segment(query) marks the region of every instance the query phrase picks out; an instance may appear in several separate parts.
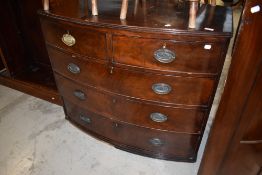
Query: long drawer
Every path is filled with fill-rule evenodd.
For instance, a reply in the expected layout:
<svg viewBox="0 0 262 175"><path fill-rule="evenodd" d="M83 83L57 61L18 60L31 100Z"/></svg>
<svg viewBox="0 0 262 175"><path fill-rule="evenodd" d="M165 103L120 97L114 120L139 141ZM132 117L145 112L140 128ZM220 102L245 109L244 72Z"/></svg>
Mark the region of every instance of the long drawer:
<svg viewBox="0 0 262 175"><path fill-rule="evenodd" d="M133 37L113 35L113 58L115 62L119 64L128 65L147 68L148 69L173 72L180 72L192 74L215 74L219 72L221 58L222 48L223 50L221 43L208 42L202 41L182 41L168 40L150 39L138 37Z"/></svg>
<svg viewBox="0 0 262 175"><path fill-rule="evenodd" d="M43 18L41 20L42 28L44 28L43 32L47 43L64 49L70 52L86 56L91 58L100 59L106 59L106 48L107 50L106 41L106 34L104 33L99 32L90 30L80 25L73 24L61 21L57 22L52 21L48 21Z"/></svg>
<svg viewBox="0 0 262 175"><path fill-rule="evenodd" d="M138 127L136 126L112 120L90 112L81 108L74 104L68 101L65 101L65 105L66 113L69 119L81 127L88 132L92 134L98 138L103 139L112 143L118 148L134 152L140 154L158 158L163 159L187 161L191 162L195 161L197 149L198 147L199 135L177 134Z"/></svg>
<svg viewBox="0 0 262 175"><path fill-rule="evenodd" d="M94 88L86 87L82 86L63 77L55 73L56 80L59 88L60 93L64 99L69 100L81 107L88 110L101 115L105 116L109 118L127 123L131 123L138 126L155 129L175 132L195 134L200 134L206 113L206 110L181 108L168 107L144 103L140 101L133 100L99 91L95 90Z"/></svg>
<svg viewBox="0 0 262 175"><path fill-rule="evenodd" d="M213 93L215 82L215 80L211 78L202 78L184 77L152 74L136 71L131 71L119 68L110 69L106 64L102 64L87 60L80 59L55 50L50 47L49 49L49 53L54 71L55 71L77 82L110 92L134 98L164 104L172 104L194 106L208 106L211 101L211 97Z"/></svg>

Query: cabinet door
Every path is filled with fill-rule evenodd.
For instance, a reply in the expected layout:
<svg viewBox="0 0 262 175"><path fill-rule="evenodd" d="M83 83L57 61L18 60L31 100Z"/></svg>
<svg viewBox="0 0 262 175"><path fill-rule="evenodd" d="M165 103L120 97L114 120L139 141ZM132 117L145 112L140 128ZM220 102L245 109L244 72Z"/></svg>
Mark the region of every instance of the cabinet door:
<svg viewBox="0 0 262 175"><path fill-rule="evenodd" d="M262 4L261 0L248 0L246 2L244 11L239 32L242 43L237 44L234 52L239 52L243 54L252 61L253 60L260 60L255 66L257 66L257 73L247 99L245 106L242 111L242 115L238 126L235 131L235 135L233 136L231 144L227 151L226 155L222 164L221 167L220 175L234 174L241 175L262 175L262 63L261 65L262 53L261 49L262 47L262 37L261 33L262 25L262 12L261 10ZM246 50L240 51L240 49L244 46ZM248 76L249 74L245 74Z"/></svg>
<svg viewBox="0 0 262 175"><path fill-rule="evenodd" d="M45 47L45 43L42 32L39 17L37 13L37 10L42 9L42 0L23 0L19 1L15 1L14 6L13 4L15 11L16 9L18 23L22 33L23 39L23 44L24 44L26 48L27 56L31 57L32 58L34 62L46 65L50 65L50 63L48 55Z"/></svg>
<svg viewBox="0 0 262 175"><path fill-rule="evenodd" d="M23 44L23 40L16 19L16 15L13 9L12 2L8 0L9 1L0 1L0 45L2 52L1 58L2 62L6 64L6 67L10 75L14 75L24 70L26 66L26 59L27 59L24 45Z"/></svg>
<svg viewBox="0 0 262 175"><path fill-rule="evenodd" d="M262 175L262 121L262 37L261 33L262 27L262 0L246 0L238 31L233 53L231 65L225 88L208 141L198 174L199 175Z"/></svg>
<svg viewBox="0 0 262 175"><path fill-rule="evenodd" d="M258 173L262 173L262 90L262 69L260 69L260 72L254 85L247 101L246 107L244 110L243 115L236 133L233 139L232 145L228 151L223 164L222 165L221 175L233 174L240 175L261 175Z"/></svg>

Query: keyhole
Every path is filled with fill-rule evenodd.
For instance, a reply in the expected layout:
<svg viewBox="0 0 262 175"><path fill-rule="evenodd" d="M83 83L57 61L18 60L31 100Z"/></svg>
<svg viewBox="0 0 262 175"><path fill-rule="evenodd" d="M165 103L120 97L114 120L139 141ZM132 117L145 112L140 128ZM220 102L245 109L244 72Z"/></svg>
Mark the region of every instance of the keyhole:
<svg viewBox="0 0 262 175"><path fill-rule="evenodd" d="M166 43L164 43L163 46L164 50L166 47Z"/></svg>
<svg viewBox="0 0 262 175"><path fill-rule="evenodd" d="M110 74L113 74L113 71L114 67L111 67L110 70Z"/></svg>

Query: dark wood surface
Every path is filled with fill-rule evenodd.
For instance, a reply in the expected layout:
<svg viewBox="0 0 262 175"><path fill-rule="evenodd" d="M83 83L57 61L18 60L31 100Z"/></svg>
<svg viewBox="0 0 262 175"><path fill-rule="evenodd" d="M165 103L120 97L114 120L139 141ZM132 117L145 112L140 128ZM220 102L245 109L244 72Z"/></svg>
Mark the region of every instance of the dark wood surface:
<svg viewBox="0 0 262 175"><path fill-rule="evenodd" d="M0 31L0 42L2 53L4 57L4 62L6 63L5 68L7 65L7 70L10 75L14 75L19 73L25 69L28 63L26 59L25 47L22 43L22 39L16 17L16 13L13 9L13 5L11 1L1 1L0 4L0 19L1 21L0 26L1 24Z"/></svg>
<svg viewBox="0 0 262 175"><path fill-rule="evenodd" d="M232 60L232 64L230 68L228 77L223 96L219 107L216 116L210 135L198 175L229 175L233 174L244 175L260 175L262 166L261 161L262 154L261 153L262 148L261 145L261 115L261 91L262 49L262 39L261 35L262 23L261 19L262 15L261 11L256 13L251 13L250 8L258 5L262 6L261 1L257 0L247 0L245 5L236 39Z"/></svg>
<svg viewBox="0 0 262 175"><path fill-rule="evenodd" d="M42 26L45 31L44 33L45 35L46 42L69 51L73 53L75 53L87 56L93 58L102 59L106 59L106 37L105 33L96 32L89 29L87 29L80 25L76 26L69 23L59 22L52 22L44 20L42 20ZM72 36L74 36L76 40L76 44L72 47L69 47L62 42L61 39L64 33L65 35L68 31Z"/></svg>
<svg viewBox="0 0 262 175"><path fill-rule="evenodd" d="M61 101L59 96L57 90L52 71L42 32L39 19L37 12L38 9L42 8L42 0L29 0L21 1L11 0L9 1L1 1L0 4L0 42L1 54L0 69L3 70L0 74L0 84L7 86L26 93L49 101L61 105Z"/></svg>
<svg viewBox="0 0 262 175"><path fill-rule="evenodd" d="M33 66L31 66L13 78L9 77L8 73L6 70L0 73L0 84L17 90L36 97L43 99L55 104L62 105L62 102L58 93L56 85L54 79L52 70L45 67Z"/></svg>
<svg viewBox="0 0 262 175"><path fill-rule="evenodd" d="M149 38L134 37L130 37L119 35L112 35L113 45L113 61L117 64L121 64L142 67L149 69L179 73L181 74L186 73L190 75L194 74L209 75L216 75L219 71L219 62L221 58L224 47L220 42L216 43L211 42L199 39L199 41L192 39L192 41L176 40L172 39L168 40L155 39ZM175 60L170 64L164 64L159 62L155 59L152 59L155 51L162 48L164 46L175 53ZM206 45L211 45L211 49L203 49ZM199 53L196 56L195 53Z"/></svg>
<svg viewBox="0 0 262 175"><path fill-rule="evenodd" d="M37 14L37 10L42 9L42 0L25 0L21 1L11 0L9 1L13 1L13 6L17 15L17 22L19 26L20 34L22 38L24 47L26 52L27 60L30 58L34 63L37 63L43 65L50 65L50 62L47 51L45 47L45 44L38 15Z"/></svg>
<svg viewBox="0 0 262 175"><path fill-rule="evenodd" d="M200 6L197 22L198 27L194 30L188 28L188 9L186 3L181 7L170 1L146 1L133 15L131 3L127 19L120 21L118 9L120 1L104 1L99 6L99 16L92 17L87 9L86 1L67 1L53 0L49 11L39 11L40 16L47 47L53 70L54 70L59 91L65 103L65 109L68 119L89 133L95 133L96 137L105 139L117 147L134 153L163 159L193 162L195 160L210 109L212 104L218 81L221 72L232 30L232 12L230 8L222 7L213 7L206 5ZM164 47L177 55L172 63L157 63L153 53ZM155 93L152 89L154 83L166 83L173 89L167 94L163 95ZM148 117L152 111L166 114L169 119L161 123L154 122ZM166 144L154 146L150 145L148 139L158 137ZM66 34L70 34L76 42L70 46L64 43L63 38ZM94 125L85 124L90 119L82 118L81 114L91 117ZM112 124L122 129L111 129ZM212 28L213 32L204 29L205 27ZM75 67L76 72L72 71L72 63ZM205 45L212 46L206 50Z"/></svg>
<svg viewBox="0 0 262 175"><path fill-rule="evenodd" d="M136 71L131 71L118 68L114 68L112 73L110 73L110 68L106 65L83 60L71 57L70 55L66 55L61 52L55 52L50 47L49 52L51 58L54 71L55 71L73 80L85 85L116 94L149 101L159 103L173 105L171 104L193 106L202 106L207 107L210 103L210 97L214 92L215 80L211 78L201 78L183 77L153 74ZM170 85L173 89L168 95L160 95L155 93L152 89L152 85L156 83L165 83ZM69 63L73 63L80 66L81 71L79 74L72 74L67 68Z"/></svg>
<svg viewBox="0 0 262 175"><path fill-rule="evenodd" d="M8 77L4 76L0 76L0 84L17 90L33 96L43 99L55 104L62 105L62 101L59 94L58 95L58 91L41 85L28 80L27 78L31 76L29 75L27 75L26 81L17 79L12 79ZM37 81L39 80L39 76L37 79Z"/></svg>
<svg viewBox="0 0 262 175"><path fill-rule="evenodd" d="M196 134L200 134L204 117L206 117L207 111L203 109L182 108L166 106L157 105L127 98L122 97L118 95L114 95L89 87L85 87L75 83L73 85L72 80L66 79L58 74L56 74L56 81L59 87L59 91L63 96L64 100L73 102L79 106L93 112L113 119L143 127L151 128L173 132L184 133ZM168 118L166 122L161 123L155 122L150 119L150 114L157 111L166 115ZM82 91L85 95L86 100L81 100L74 96L74 90ZM129 110L122 110L127 109Z"/></svg>
<svg viewBox="0 0 262 175"><path fill-rule="evenodd" d="M262 122L262 100L261 102L262 95L261 91L262 87L262 68L261 65L259 69L260 71L258 74L246 103L246 106L241 117L239 126L236 128L236 132L229 147L223 163L219 174L224 175L230 174L249 175L260 175L262 167L262 134L261 130Z"/></svg>
<svg viewBox="0 0 262 175"><path fill-rule="evenodd" d="M131 150L162 159L186 161L193 162L196 158L195 149L197 149L198 135L178 134L148 129L139 127L125 123L109 119L83 109L79 108L77 104L71 103L65 100L65 105L66 113L71 121L72 121L83 127L85 131L90 131L95 133L101 137L101 136L118 146L118 148L128 149ZM163 145L154 145L150 143L150 139L157 138L163 140ZM80 118L80 116L87 117L91 119L91 123L87 123Z"/></svg>

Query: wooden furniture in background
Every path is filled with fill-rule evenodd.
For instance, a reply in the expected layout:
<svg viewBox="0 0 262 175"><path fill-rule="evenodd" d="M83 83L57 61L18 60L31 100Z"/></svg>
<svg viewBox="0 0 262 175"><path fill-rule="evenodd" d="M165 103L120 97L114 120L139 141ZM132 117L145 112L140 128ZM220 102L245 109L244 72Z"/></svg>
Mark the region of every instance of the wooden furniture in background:
<svg viewBox="0 0 262 175"><path fill-rule="evenodd" d="M51 6L49 11L40 11L41 22L49 55L59 91L63 99L66 116L70 121L97 138L107 141L118 148L142 155L162 159L192 162L196 160L198 150L220 76L232 31L232 12L230 8L207 5L202 5L199 10L201 17L197 20L196 29L188 29L189 2L185 2L182 7L173 2L160 0L154 1L145 1L139 5L134 0L127 5L136 12L129 10L125 21L119 19L119 10L121 6L121 1L99 1L99 16L93 16L91 12L87 15L90 10L82 6L81 1L64 0Z"/></svg>
<svg viewBox="0 0 262 175"><path fill-rule="evenodd" d="M34 1L30 0L17 1L13 0L9 0L0 2L0 44L1 51L0 70L0 84L7 86L44 99L57 104L61 104L61 101L57 91L50 63L46 49L40 25L39 19L36 11L43 8L41 0Z"/></svg>
<svg viewBox="0 0 262 175"><path fill-rule="evenodd" d="M189 28L194 28L196 27L195 22L196 24L196 16L200 0L185 0L190 2L189 5L190 10L189 13ZM122 0L121 10L120 14L120 18L121 20L125 20L127 15L128 7L129 0ZM92 15L97 16L98 14L98 9L97 0L93 0L91 1L92 9ZM43 0L43 6L45 11L48 11L49 9L49 0ZM216 6L216 0L211 0L211 4L212 6ZM146 1L142 1L142 3L146 3ZM136 9L137 7L138 6L133 7ZM135 4L138 5L138 3ZM208 3L207 1L206 3Z"/></svg>
<svg viewBox="0 0 262 175"><path fill-rule="evenodd" d="M262 99L262 41L262 37L261 33L262 27L262 14L261 10L254 13L250 12L252 7L262 7L262 4L260 0L247 0L243 12L234 48L231 67L230 68L228 77L223 96L214 121L198 175L230 175L234 174L239 175L261 175L262 171Z"/></svg>

